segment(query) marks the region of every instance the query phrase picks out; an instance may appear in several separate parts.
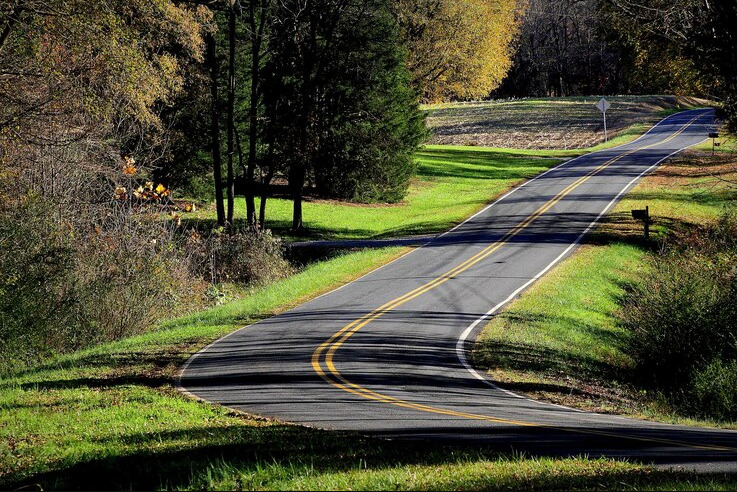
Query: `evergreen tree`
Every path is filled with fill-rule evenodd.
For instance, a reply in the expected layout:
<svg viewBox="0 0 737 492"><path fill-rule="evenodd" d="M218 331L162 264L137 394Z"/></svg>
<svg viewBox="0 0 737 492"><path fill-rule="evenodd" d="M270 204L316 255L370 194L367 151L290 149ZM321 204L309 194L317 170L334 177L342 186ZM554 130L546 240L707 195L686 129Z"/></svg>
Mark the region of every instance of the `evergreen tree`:
<svg viewBox="0 0 737 492"><path fill-rule="evenodd" d="M321 140L314 163L315 183L319 193L329 196L365 202L376 201L394 202L402 199L416 167L412 155L425 136L424 120L417 105L417 96L410 87L410 78L405 62L405 53L400 46L398 29L387 9L387 2L378 1L366 12L348 17L341 27L346 31L339 35L320 84L325 88L320 112Z"/></svg>
<svg viewBox="0 0 737 492"><path fill-rule="evenodd" d="M417 97L410 88L404 53L399 46L398 29L389 11L389 0L285 0L276 7L270 45L270 58L264 69L264 101L267 124L266 135L272 135L274 159L287 167L294 203L293 229L301 229L301 202L305 181L314 183L317 189L328 196L366 200L399 200L403 196L414 167L411 155L424 136L424 124L417 102Z"/></svg>

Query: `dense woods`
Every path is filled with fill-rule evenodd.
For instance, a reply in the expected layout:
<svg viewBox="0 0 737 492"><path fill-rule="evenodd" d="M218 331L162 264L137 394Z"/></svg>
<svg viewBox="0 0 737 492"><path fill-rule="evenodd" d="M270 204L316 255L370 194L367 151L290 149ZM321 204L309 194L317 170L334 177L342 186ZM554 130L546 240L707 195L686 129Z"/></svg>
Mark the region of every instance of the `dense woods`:
<svg viewBox="0 0 737 492"><path fill-rule="evenodd" d="M737 4L733 2L715 2L700 0L663 1L659 0L565 0L558 2L531 0L527 4L511 71L496 94L500 96L555 96L601 94L656 94L668 93L703 96L732 102L737 77L734 45L737 38ZM730 102L725 108L735 105Z"/></svg>

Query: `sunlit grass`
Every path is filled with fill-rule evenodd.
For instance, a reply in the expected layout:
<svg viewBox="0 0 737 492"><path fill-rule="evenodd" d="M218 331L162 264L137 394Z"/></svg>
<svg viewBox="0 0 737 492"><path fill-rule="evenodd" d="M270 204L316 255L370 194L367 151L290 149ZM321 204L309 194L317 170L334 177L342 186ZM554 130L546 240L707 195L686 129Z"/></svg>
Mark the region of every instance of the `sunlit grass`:
<svg viewBox="0 0 737 492"><path fill-rule="evenodd" d="M502 149L486 149L459 147L427 146L417 153L418 171L404 200L397 204L371 204L365 205L333 201L309 200L304 203L304 223L308 237L330 239L362 239L431 234L446 230L482 208L505 190L559 163L569 154L550 152L537 152ZM267 209L267 228L273 229L277 234L289 236L292 213L292 201L284 199L269 199ZM210 207L190 216L202 220L214 220L214 209ZM241 198L236 200L236 211L245 210L245 201Z"/></svg>

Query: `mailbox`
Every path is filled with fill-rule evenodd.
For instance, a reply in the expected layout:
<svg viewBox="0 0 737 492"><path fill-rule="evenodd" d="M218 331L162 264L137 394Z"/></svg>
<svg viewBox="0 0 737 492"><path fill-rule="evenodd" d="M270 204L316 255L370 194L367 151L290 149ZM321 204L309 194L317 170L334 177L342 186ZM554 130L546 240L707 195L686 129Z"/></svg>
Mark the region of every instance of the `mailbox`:
<svg viewBox="0 0 737 492"><path fill-rule="evenodd" d="M709 138L715 139L720 137L720 134L717 132L710 132L709 134Z"/></svg>
<svg viewBox="0 0 737 492"><path fill-rule="evenodd" d="M632 209L632 215L633 219L642 221L644 228L644 235L646 239L649 239L649 235L650 223L651 223L649 213L649 205L644 209Z"/></svg>
<svg viewBox="0 0 737 492"><path fill-rule="evenodd" d="M648 221L649 219L649 213L648 209L634 209L636 210L632 210L632 215L633 219L643 221Z"/></svg>

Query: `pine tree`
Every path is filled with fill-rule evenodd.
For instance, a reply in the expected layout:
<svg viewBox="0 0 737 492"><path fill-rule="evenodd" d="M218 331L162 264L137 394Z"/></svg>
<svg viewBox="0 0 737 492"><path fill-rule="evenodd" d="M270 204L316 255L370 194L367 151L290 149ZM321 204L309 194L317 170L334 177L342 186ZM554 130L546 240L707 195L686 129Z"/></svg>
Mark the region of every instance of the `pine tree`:
<svg viewBox="0 0 737 492"><path fill-rule="evenodd" d="M266 133L276 135L275 159L288 167L290 185L295 203L293 229L301 228L301 199L306 180L314 183L318 191L328 196L366 201L395 201L402 198L414 169L412 154L425 135L424 124L415 93L410 88L404 53L400 46L398 28L389 12L389 0L291 0L280 2L272 31L270 60L264 70ZM292 3L307 7L298 10Z"/></svg>

